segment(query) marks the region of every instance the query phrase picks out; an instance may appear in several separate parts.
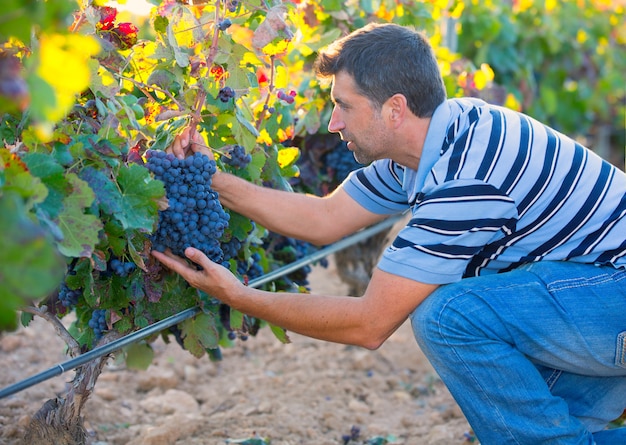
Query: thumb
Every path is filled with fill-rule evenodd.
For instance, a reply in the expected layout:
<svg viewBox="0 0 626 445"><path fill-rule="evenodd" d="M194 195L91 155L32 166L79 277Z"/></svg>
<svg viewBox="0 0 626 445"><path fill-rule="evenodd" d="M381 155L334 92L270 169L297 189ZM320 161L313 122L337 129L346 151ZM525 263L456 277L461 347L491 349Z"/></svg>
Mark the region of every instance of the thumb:
<svg viewBox="0 0 626 445"><path fill-rule="evenodd" d="M201 251L197 249L192 247L188 247L185 251L185 256L190 260L198 265L203 269L207 269L210 266L211 262L205 254Z"/></svg>

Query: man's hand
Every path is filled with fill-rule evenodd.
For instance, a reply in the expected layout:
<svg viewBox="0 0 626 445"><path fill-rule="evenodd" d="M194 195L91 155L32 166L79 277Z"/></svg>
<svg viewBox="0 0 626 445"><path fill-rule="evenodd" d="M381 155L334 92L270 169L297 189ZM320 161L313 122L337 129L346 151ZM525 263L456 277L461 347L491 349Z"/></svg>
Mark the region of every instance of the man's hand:
<svg viewBox="0 0 626 445"><path fill-rule="evenodd" d="M152 255L164 265L181 276L193 287L203 291L225 303L229 303L229 296L239 291L237 289L245 286L225 267L209 260L206 255L197 249L189 247L185 251L185 256L190 260L201 267L202 269L198 270L192 266L184 259L173 254L171 252L163 253L156 251L152 251Z"/></svg>
<svg viewBox="0 0 626 445"><path fill-rule="evenodd" d="M211 150L206 145L204 140L199 132L193 127L189 126L182 130L175 138L171 145L168 147L167 151L172 153L179 159L183 159L191 154L195 152L200 152L212 158Z"/></svg>

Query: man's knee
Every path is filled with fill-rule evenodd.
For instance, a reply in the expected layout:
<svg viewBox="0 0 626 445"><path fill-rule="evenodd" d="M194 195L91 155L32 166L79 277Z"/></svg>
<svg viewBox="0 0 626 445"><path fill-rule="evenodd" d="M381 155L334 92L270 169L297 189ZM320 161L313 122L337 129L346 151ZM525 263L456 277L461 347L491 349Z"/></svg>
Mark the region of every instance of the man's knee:
<svg viewBox="0 0 626 445"><path fill-rule="evenodd" d="M467 290L463 289L458 283L441 286L422 302L411 315L411 320L412 326L416 339L423 349L429 344L433 343L437 344L441 343L452 330L458 331L463 324L464 310L458 307L465 305L468 298Z"/></svg>

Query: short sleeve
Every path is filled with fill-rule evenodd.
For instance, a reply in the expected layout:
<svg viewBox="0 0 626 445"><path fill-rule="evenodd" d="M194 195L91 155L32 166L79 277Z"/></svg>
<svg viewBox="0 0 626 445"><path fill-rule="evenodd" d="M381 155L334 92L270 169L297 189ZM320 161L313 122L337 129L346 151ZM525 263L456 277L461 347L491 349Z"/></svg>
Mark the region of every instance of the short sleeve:
<svg viewBox="0 0 626 445"><path fill-rule="evenodd" d="M367 166L352 172L342 184L343 189L362 206L373 213L382 214L393 214L402 212L408 208L407 195L403 188L404 168L390 160L385 159L376 161Z"/></svg>

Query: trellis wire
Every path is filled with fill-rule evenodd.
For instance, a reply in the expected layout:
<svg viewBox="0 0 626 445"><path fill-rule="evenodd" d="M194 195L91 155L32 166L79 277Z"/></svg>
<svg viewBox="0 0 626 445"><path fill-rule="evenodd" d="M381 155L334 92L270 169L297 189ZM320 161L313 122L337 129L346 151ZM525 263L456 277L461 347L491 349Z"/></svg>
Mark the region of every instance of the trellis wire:
<svg viewBox="0 0 626 445"><path fill-rule="evenodd" d="M0 399L7 397L25 389L74 369L96 359L114 352L177 324L198 314L202 310L198 305L178 313L109 343L95 348L79 356L56 365L47 370L0 390ZM345 238L333 244L323 248L301 259L260 277L249 282L248 286L255 288L306 266L334 253L366 239L390 227L401 219L402 215L395 215Z"/></svg>

